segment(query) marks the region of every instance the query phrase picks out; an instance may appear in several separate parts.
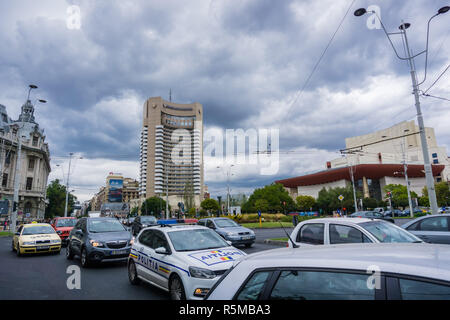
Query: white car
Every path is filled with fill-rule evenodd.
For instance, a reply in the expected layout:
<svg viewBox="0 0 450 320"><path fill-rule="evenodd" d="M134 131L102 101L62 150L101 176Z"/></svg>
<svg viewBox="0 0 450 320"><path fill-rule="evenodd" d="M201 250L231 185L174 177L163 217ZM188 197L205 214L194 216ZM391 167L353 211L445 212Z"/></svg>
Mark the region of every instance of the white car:
<svg viewBox="0 0 450 320"><path fill-rule="evenodd" d="M343 244L354 243L380 243L387 242L391 243L408 242L423 242L422 240L409 232L397 226L392 223L377 219L359 218L319 218L304 221L296 226L289 238L297 245L301 247L315 245ZM288 241L288 246L293 247L292 241Z"/></svg>
<svg viewBox="0 0 450 320"><path fill-rule="evenodd" d="M347 300L412 300L417 299L450 300L450 246L446 245L405 243L373 243L371 244L356 244L307 247L301 250L288 248L269 250L249 255L234 264L232 269L218 281L205 298L207 300Z"/></svg>
<svg viewBox="0 0 450 320"><path fill-rule="evenodd" d="M233 263L246 255L245 253L231 245L211 229L202 226L192 225L167 225L149 227L142 230L135 239L128 261L128 274L131 284L137 284L142 280L171 293L171 298L175 300L194 299L202 300L215 282L231 267Z"/></svg>

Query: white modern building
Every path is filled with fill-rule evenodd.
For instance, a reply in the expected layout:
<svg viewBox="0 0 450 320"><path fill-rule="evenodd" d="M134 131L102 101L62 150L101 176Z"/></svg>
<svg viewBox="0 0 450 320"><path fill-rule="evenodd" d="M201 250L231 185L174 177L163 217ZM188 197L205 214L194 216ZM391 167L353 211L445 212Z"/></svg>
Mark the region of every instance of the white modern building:
<svg viewBox="0 0 450 320"><path fill-rule="evenodd" d="M141 199L156 196L166 198L167 192L169 203L172 208L177 208L178 202L184 202L187 194L191 196L196 207L199 206L204 194L203 189L203 111L201 103L181 104L164 100L160 97L149 98L144 104L143 111L143 126L140 139L140 179L139 192Z"/></svg>
<svg viewBox="0 0 450 320"><path fill-rule="evenodd" d="M389 184L399 184L406 185L404 170L404 163L406 162L411 191L416 192L420 196L426 183L423 162L423 156L418 126L412 121L405 121L386 129L360 136L346 138L346 148L341 150L345 156L326 162L326 170L306 175L276 181L285 187L294 199L299 195L310 195L317 199L319 191L323 188L345 187L351 185L352 175L357 189L363 193L364 197L371 197L380 200L386 198L382 188ZM430 157L432 164L432 171L436 182L449 181L450 171L450 164L446 148L438 146L433 128L425 128Z"/></svg>

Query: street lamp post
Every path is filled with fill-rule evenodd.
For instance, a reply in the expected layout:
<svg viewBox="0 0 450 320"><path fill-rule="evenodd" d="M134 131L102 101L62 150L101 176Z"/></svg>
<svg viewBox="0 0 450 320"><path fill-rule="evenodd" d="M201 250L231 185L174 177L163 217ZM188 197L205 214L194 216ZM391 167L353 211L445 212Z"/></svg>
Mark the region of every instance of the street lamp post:
<svg viewBox="0 0 450 320"><path fill-rule="evenodd" d="M11 225L10 229L14 233L16 229L17 219L19 200L19 194L21 175L21 162L22 158L21 154L22 142L22 129L24 125L22 116L20 118L20 124L17 133L18 138L17 153L17 158L15 171L14 182L13 206L13 210L11 216ZM30 84L28 93L27 98L27 103L29 100L31 90L39 88L36 85ZM41 100L44 101L46 100Z"/></svg>
<svg viewBox="0 0 450 320"><path fill-rule="evenodd" d="M409 62L414 98L415 96L415 105L417 113L417 117L419 128L424 162L424 166L427 186L430 204L433 214L437 214L438 212L437 202L431 164L430 162L423 118L420 105L419 94L419 85L425 81L426 77L428 52L429 27L432 19L438 15L445 13L450 10L450 6L446 6L439 9L437 13L430 18L428 22L427 33L427 42L425 50L412 56L411 53L406 33L406 29L410 27L410 23L403 23L399 26L400 32L392 33L387 32L378 14L374 11L369 11L376 15L397 57L402 60L406 60ZM425 68L425 75L422 82L418 83L417 78L414 61L414 58L424 53L426 53ZM400 57L397 52L390 38L392 34L400 34L403 38L406 48L407 57ZM361 16L368 12L365 8L360 8L354 12L354 16Z"/></svg>
<svg viewBox="0 0 450 320"><path fill-rule="evenodd" d="M66 186L66 191L65 204L64 217L67 217L68 211L68 204L69 188L70 174L72 155L73 157L73 153L69 153L70 157L69 158L69 166L67 175ZM80 159L84 159L81 157L77 158Z"/></svg>
<svg viewBox="0 0 450 320"><path fill-rule="evenodd" d="M235 166L232 164L231 164L228 169L227 172L227 213L231 212L230 211L230 187L229 183L230 179L231 167ZM216 167L219 168L223 169L222 167L218 166ZM232 173L231 175L233 175Z"/></svg>

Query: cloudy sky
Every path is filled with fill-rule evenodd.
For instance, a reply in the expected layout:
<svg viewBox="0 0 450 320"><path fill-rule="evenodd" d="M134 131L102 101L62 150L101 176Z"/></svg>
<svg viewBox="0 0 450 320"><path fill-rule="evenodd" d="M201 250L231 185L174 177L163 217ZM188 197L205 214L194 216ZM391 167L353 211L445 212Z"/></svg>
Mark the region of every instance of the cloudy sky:
<svg viewBox="0 0 450 320"><path fill-rule="evenodd" d="M32 98L45 98L49 103L36 106L35 119L45 130L52 157L50 180L61 178L68 168L68 154L72 152L83 158L72 161L71 183L80 200L88 200L104 182L107 174L112 171L138 179L139 138L143 103L148 97L159 96L167 99L171 88L173 102L183 103L200 102L204 109L204 131L220 133L227 129L279 129L279 149L293 152L279 154L279 167L274 174L261 175L261 166L240 164L232 167L230 182L232 193L248 192L275 180L325 168L326 161L339 157L346 137L364 134L391 126L402 121L416 119L408 65L396 58L382 30L370 29L367 23L371 16L353 17L353 11L360 7L378 6L383 21L389 31L396 31L402 20L412 24L408 30L411 49L417 53L425 48L427 20L449 1L431 0L392 1L360 0L309 0L283 1L255 0L241 1L219 0L162 1L156 0L89 0L84 1L42 0L2 0L0 4L0 104L6 105L9 116L16 119L26 98L28 83L39 85ZM425 91L450 63L450 13L434 18L431 25L427 81L420 88ZM450 106L448 101L427 97L421 101L426 126L434 127L439 145L450 147ZM218 169L222 159L205 154L205 181L213 197L226 192L226 170ZM450 99L450 70L427 93ZM422 56L415 60L419 78L423 78L424 60ZM74 5L80 8L80 25L77 29L76 12L68 8ZM403 53L402 41L394 35L394 45Z"/></svg>

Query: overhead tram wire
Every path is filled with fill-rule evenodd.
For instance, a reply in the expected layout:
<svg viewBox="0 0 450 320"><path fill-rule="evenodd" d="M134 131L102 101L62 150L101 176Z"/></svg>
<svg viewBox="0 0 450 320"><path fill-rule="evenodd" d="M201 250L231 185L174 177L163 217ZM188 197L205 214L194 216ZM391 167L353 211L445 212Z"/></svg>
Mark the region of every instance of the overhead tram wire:
<svg viewBox="0 0 450 320"><path fill-rule="evenodd" d="M450 67L450 63L445 69L437 78L430 86L430 87L423 92L422 95L426 95L426 94L439 80L445 73Z"/></svg>
<svg viewBox="0 0 450 320"><path fill-rule="evenodd" d="M302 95L307 86L308 85L310 80L314 74L319 65L327 51L334 39L337 33L341 27L344 21L354 4L356 0L353 0L347 10L344 16L341 20L338 26L331 37L326 46L315 65L314 66L311 72L304 83L302 87L299 91L295 98L286 111L286 114L289 115L289 113L293 106L301 95Z"/></svg>

